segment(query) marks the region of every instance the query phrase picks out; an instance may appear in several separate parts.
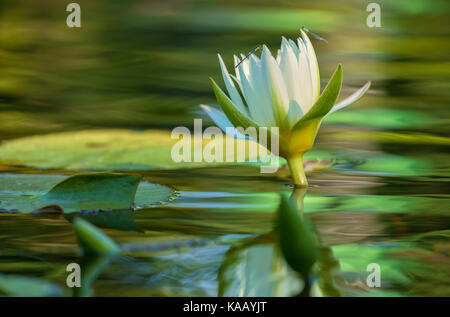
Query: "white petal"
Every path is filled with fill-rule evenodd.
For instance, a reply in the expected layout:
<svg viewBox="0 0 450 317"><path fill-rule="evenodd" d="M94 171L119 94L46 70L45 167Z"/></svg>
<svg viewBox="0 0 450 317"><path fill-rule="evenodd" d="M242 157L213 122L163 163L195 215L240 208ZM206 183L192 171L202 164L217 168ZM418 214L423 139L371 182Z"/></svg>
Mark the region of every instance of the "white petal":
<svg viewBox="0 0 450 317"><path fill-rule="evenodd" d="M293 50L294 53L298 60L298 58L300 53L299 49L296 44L293 40L289 39L289 44Z"/></svg>
<svg viewBox="0 0 450 317"><path fill-rule="evenodd" d="M306 47L309 63L310 68L312 85L313 93L313 103L317 100L320 94L320 77L319 68L316 55L313 47L311 42L306 34L303 30L301 30L303 41Z"/></svg>
<svg viewBox="0 0 450 317"><path fill-rule="evenodd" d="M241 91L242 93L242 85L239 79L235 76L231 74L230 75L230 76L235 82L236 83L238 84L239 88Z"/></svg>
<svg viewBox="0 0 450 317"><path fill-rule="evenodd" d="M249 137L240 133L233 125L222 111L219 110L206 105L199 105L217 125L220 129L230 136L235 138L244 139L249 139ZM231 133L230 135L230 131L232 131ZM228 129L228 134L227 132Z"/></svg>
<svg viewBox="0 0 450 317"><path fill-rule="evenodd" d="M248 79L249 75L249 59L243 54L241 54L241 59L242 63L239 65L243 67L244 72Z"/></svg>
<svg viewBox="0 0 450 317"><path fill-rule="evenodd" d="M288 94L288 97L290 101L294 100L299 107L301 103L300 89L299 85L300 81L300 78L297 59L291 47L285 38L283 38L282 43L282 49L280 55L280 69L284 79Z"/></svg>
<svg viewBox="0 0 450 317"><path fill-rule="evenodd" d="M282 125L285 121L288 111L289 105L289 101L287 92L283 77L280 70L279 66L267 47L264 44L263 48L263 52L261 56L261 63L262 71L265 82L266 89L270 92L273 112L275 121L278 126Z"/></svg>
<svg viewBox="0 0 450 317"><path fill-rule="evenodd" d="M248 115L248 111L244 105L239 93L236 88L232 79L231 79L227 69L220 54L218 54L220 66L222 71L223 79L225 83L227 90L229 94L230 98L239 110Z"/></svg>
<svg viewBox="0 0 450 317"><path fill-rule="evenodd" d="M261 62L259 58L253 54L249 57L250 61L249 68L250 75L252 71L251 69L252 65L252 64L260 66L261 64Z"/></svg>
<svg viewBox="0 0 450 317"><path fill-rule="evenodd" d="M362 97L366 92L369 88L371 84L370 80L369 82L366 83L366 84L351 95L340 102L334 105L333 107L328 114L332 113L345 107L353 103Z"/></svg>
<svg viewBox="0 0 450 317"><path fill-rule="evenodd" d="M271 100L271 96L264 79L262 69L262 65L261 61L256 58L252 58L250 62L250 72L251 76L252 86L255 92L255 110L258 114L261 124L266 127L272 127L276 126L273 114L272 104Z"/></svg>
<svg viewBox="0 0 450 317"><path fill-rule="evenodd" d="M307 49L302 39L298 39L298 44L300 52L299 59L299 68L300 80L299 87L300 85L301 105L303 113L307 113L313 105L313 96L310 66L307 54Z"/></svg>
<svg viewBox="0 0 450 317"><path fill-rule="evenodd" d="M240 80L242 88L242 92L248 106L248 110L251 118L257 123L264 126L264 117L262 111L261 113L260 105L258 101L259 100L258 95L259 91L255 88L250 79L245 73L244 66L242 64L238 66L239 77L240 75Z"/></svg>
<svg viewBox="0 0 450 317"><path fill-rule="evenodd" d="M238 66L240 62L240 59L235 55L233 55L234 60L234 64L236 77L239 81L241 80L240 77L238 69L238 68L237 64Z"/></svg>

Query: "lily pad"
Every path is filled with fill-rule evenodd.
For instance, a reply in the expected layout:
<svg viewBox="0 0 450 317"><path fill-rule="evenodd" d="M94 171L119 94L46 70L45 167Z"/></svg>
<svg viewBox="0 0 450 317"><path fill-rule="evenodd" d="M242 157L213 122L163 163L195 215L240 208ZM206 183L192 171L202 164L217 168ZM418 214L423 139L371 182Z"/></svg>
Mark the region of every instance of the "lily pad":
<svg viewBox="0 0 450 317"><path fill-rule="evenodd" d="M49 203L49 205L60 205L66 212L82 210L114 210L131 209L141 177L140 175L133 175L110 173L95 173L91 174L80 174L69 177L56 184L44 195L39 198Z"/></svg>
<svg viewBox="0 0 450 317"><path fill-rule="evenodd" d="M44 211L58 208L66 213L82 211L117 210L130 210L134 207L141 208L153 204L158 204L171 198L173 191L167 187L147 182L140 182L141 176L115 173L85 173L68 177L61 175L15 174L0 174L0 211L29 213L36 211Z"/></svg>
<svg viewBox="0 0 450 317"><path fill-rule="evenodd" d="M223 164L232 164L234 163L207 162L203 160L199 162L194 162L192 149L197 137L191 136L191 162L176 162L172 159L171 152L174 145L182 139L172 139L170 131L157 130L141 131L119 130L85 130L87 131L68 132L21 138L3 143L0 147L0 162L12 165L21 165L42 168L62 168L70 170L134 170L190 168ZM225 135L220 141L216 139L203 141L204 146L211 143L211 147L215 144L225 146L228 139L233 139ZM246 161L256 161L257 157L246 155ZM247 148L252 141L245 141Z"/></svg>

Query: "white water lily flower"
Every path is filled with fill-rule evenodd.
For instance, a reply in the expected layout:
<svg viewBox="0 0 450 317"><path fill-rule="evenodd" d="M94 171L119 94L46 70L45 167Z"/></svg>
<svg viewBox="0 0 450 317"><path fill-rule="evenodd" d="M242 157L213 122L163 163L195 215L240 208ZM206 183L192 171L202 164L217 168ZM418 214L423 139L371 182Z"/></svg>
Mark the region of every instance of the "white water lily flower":
<svg viewBox="0 0 450 317"><path fill-rule="evenodd" d="M243 55L239 58L234 56L236 67L235 76L229 73L220 55L219 60L224 82L228 92L228 97L211 78L214 92L223 112L207 106L201 106L218 126L225 131L227 127L265 127L269 129L273 127L279 127L279 155L287 159L295 184L299 186L306 186L307 182L304 174L302 158L304 153L312 148L319 126L326 115L349 105L358 100L369 88L370 82L339 103L335 103L340 91L342 80L342 68L340 64L325 88L320 95L320 79L318 63L313 47L306 33L302 30L297 42L283 38L278 54L275 58L264 44L260 58L252 54L247 58ZM238 133L234 133L233 137L244 137Z"/></svg>

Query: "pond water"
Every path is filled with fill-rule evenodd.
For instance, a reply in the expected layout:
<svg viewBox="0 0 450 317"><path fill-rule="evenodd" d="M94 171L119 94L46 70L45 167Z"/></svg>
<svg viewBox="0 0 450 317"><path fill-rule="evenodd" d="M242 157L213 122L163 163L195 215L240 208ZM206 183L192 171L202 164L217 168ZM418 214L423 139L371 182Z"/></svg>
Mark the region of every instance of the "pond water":
<svg viewBox="0 0 450 317"><path fill-rule="evenodd" d="M307 173L310 185L302 202L306 216L314 225L323 247L318 274L322 279L313 294L353 296L450 296L450 223L448 185L449 169L449 57L448 2L416 0L404 4L382 1L382 28L369 28L366 24L366 3L351 0L338 5L331 1L295 2L276 5L271 1L259 1L257 6L248 1L179 1L113 1L79 1L83 14L81 29L69 29L65 24L65 6L58 1L45 1L38 7L26 1L2 1L0 42L0 141L35 135L93 129L169 130L180 125L192 127L194 118L206 119L197 104L216 104L207 77L221 78L215 53L220 52L229 64L233 53L248 52L262 42L275 50L281 35L294 38L302 25L327 38L328 43L315 41L323 87L338 63L343 63L344 84L341 94L346 96L370 79L373 87L358 103L332 115L322 124L311 159L332 159L332 165ZM58 294L73 295L65 285L67 263L81 263L88 286L79 295L114 296L264 296L293 295L298 288L277 249L273 223L281 191L291 192L288 174L283 170L273 175L261 174L255 166L229 166L174 169L138 170L145 180L174 188L179 195L168 203L138 210L128 219L134 226L101 229L118 242L133 251L114 258L81 258L71 224L64 215L0 214L0 273L37 278L51 282ZM0 167L2 173L30 174L72 174L76 171L59 168L45 169L5 164ZM369 263L379 264L381 269L381 288L369 288L366 283Z"/></svg>

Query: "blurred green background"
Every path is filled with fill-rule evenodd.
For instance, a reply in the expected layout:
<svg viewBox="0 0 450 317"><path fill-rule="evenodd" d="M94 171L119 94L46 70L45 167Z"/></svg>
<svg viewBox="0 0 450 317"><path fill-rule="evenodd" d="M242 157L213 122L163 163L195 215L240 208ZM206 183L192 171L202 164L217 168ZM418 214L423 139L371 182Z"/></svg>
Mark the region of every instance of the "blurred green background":
<svg viewBox="0 0 450 317"><path fill-rule="evenodd" d="M201 116L197 105L201 103L214 104L215 100L207 77L221 78L216 54L220 53L231 66L233 53L248 53L258 44L266 43L275 53L282 35L292 38L298 37L300 27L304 26L326 38L328 43L314 40L324 85L338 63L342 63L344 68L344 89L342 95L348 94L368 80L374 81L369 96L359 102L358 108L371 107L422 111L435 114L441 119L448 116L450 63L448 59L449 53L448 0L413 0L406 2L380 1L382 28L368 28L366 6L370 1L355 0L343 1L191 1L120 1L116 0L80 1L82 28L68 28L66 22L68 1L3 0L0 6L0 140L29 134L89 128L119 127L140 129L155 128L170 128L180 125L192 125L192 118ZM438 120L435 124L449 125Z"/></svg>

